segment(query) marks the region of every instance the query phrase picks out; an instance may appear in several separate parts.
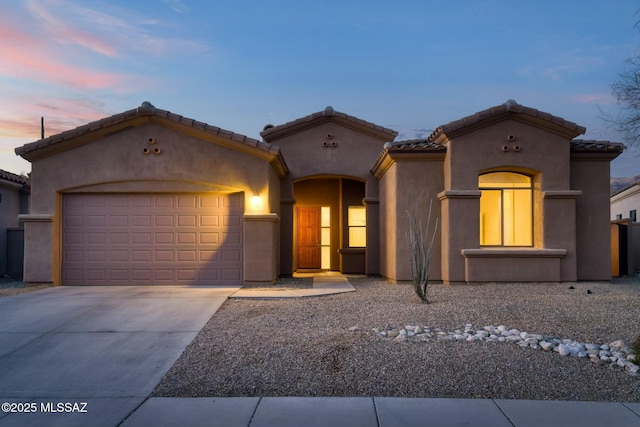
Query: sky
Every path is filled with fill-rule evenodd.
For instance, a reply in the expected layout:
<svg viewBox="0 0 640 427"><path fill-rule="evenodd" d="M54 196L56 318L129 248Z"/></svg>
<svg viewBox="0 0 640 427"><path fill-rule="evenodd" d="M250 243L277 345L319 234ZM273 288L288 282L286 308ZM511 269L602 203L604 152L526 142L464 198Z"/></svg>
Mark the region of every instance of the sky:
<svg viewBox="0 0 640 427"><path fill-rule="evenodd" d="M603 115L615 116L620 109L610 91L626 60L640 52L639 4L638 0L540 0L536 1L514 0L327 0L323 1L287 0L135 0L1 0L0 5L0 168L16 173L30 172L30 163L14 154L14 148L40 139L40 117L44 117L46 137L136 107L146 100L163 109L256 139L266 123L278 125L329 107L400 132L396 140L422 138L439 126L512 99L521 104L562 117L586 127L588 132L579 138L622 142L621 136L603 120ZM640 151L629 150L612 163L612 176L640 175Z"/></svg>

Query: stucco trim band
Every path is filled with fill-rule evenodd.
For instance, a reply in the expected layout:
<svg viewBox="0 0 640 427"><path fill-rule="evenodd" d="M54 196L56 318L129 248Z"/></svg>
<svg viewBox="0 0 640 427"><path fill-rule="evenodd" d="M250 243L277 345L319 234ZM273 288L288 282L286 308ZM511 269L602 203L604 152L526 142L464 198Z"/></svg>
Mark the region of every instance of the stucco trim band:
<svg viewBox="0 0 640 427"><path fill-rule="evenodd" d="M246 212L243 216L244 221L269 221L278 223L280 222L280 218L278 214L274 213L268 214L246 214Z"/></svg>
<svg viewBox="0 0 640 427"><path fill-rule="evenodd" d="M542 196L546 199L576 199L582 195L582 190L565 190L563 191L544 191Z"/></svg>
<svg viewBox="0 0 640 427"><path fill-rule="evenodd" d="M439 200L450 199L479 199L481 196L481 192L477 190L445 190L447 191L440 192L437 196Z"/></svg>
<svg viewBox="0 0 640 427"><path fill-rule="evenodd" d="M462 249L461 254L466 258L550 258L560 258L566 256L568 250L562 249L547 249L533 248L529 249L525 248L516 248L512 249L508 248L501 248L497 249L491 248L483 248L481 249Z"/></svg>
<svg viewBox="0 0 640 427"><path fill-rule="evenodd" d="M54 214L20 214L19 213L18 218L20 221L31 222L52 222L53 220Z"/></svg>

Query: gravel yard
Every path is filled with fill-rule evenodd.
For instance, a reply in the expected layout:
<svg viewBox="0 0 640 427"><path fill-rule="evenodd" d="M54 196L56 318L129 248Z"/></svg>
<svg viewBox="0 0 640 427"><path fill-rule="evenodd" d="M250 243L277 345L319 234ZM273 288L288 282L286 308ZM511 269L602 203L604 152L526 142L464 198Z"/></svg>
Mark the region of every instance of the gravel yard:
<svg viewBox="0 0 640 427"><path fill-rule="evenodd" d="M504 325L524 331L601 344L621 339L630 344L640 333L640 279L615 280L610 283L579 282L569 289L570 284L488 284L472 286L431 285L429 289L431 304L421 305L410 284L393 285L380 278L349 278L357 292L314 298L278 300L228 300L211 319L170 370L154 392L155 396L375 396L579 400L640 402L640 375L632 376L617 366L599 365L582 358L561 356L557 354L506 343L429 341L423 342L397 342L379 337L372 329L388 326L417 325L443 328L446 332L461 329L470 322L478 329L486 325ZM277 283L280 288L297 283L291 280Z"/></svg>
<svg viewBox="0 0 640 427"><path fill-rule="evenodd" d="M27 292L31 292L43 289L50 287L49 285L39 285L26 287L22 281L8 277L2 277L0 280L0 297L11 296Z"/></svg>

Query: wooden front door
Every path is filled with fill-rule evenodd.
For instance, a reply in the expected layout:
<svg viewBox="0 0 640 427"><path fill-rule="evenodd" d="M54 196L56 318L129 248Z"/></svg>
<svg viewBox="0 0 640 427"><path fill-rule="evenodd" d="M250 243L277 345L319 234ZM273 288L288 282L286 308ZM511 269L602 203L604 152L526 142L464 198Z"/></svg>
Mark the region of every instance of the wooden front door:
<svg viewBox="0 0 640 427"><path fill-rule="evenodd" d="M298 248L297 252L298 258L298 269L320 269L321 265L321 220L321 211L320 207L298 207Z"/></svg>

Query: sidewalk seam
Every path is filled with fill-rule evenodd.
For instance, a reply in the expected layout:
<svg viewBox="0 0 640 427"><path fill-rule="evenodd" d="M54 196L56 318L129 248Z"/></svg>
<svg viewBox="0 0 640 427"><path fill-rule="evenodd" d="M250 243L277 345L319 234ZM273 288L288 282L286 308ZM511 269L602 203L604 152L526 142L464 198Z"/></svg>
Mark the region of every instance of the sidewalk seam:
<svg viewBox="0 0 640 427"><path fill-rule="evenodd" d="M139 409L151 398L151 392L147 397L143 399L141 403L137 406L127 415L118 423L116 427L119 427L128 419Z"/></svg>
<svg viewBox="0 0 640 427"><path fill-rule="evenodd" d="M490 399L507 420L513 427L517 427L509 417L502 409L495 399Z"/></svg>
<svg viewBox="0 0 640 427"><path fill-rule="evenodd" d="M258 403L256 405L254 409L248 424L247 427L250 427L253 421L258 408L262 401L263 397L259 397Z"/></svg>
<svg viewBox="0 0 640 427"><path fill-rule="evenodd" d="M374 411L376 419L376 423L378 427L380 427L380 424L378 412L376 402L376 398L374 397L372 397L373 404L374 408Z"/></svg>
<svg viewBox="0 0 640 427"><path fill-rule="evenodd" d="M628 410L634 415L639 418L640 418L640 414L639 414L632 409L628 406L627 407L627 403L631 403L629 402L617 402L619 403Z"/></svg>

